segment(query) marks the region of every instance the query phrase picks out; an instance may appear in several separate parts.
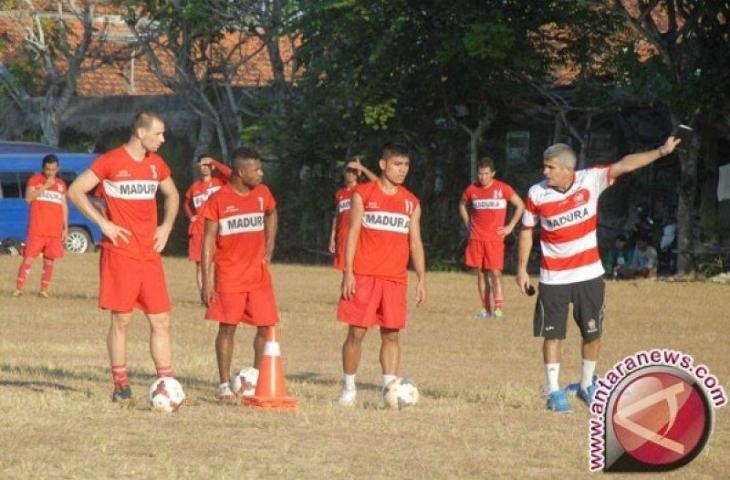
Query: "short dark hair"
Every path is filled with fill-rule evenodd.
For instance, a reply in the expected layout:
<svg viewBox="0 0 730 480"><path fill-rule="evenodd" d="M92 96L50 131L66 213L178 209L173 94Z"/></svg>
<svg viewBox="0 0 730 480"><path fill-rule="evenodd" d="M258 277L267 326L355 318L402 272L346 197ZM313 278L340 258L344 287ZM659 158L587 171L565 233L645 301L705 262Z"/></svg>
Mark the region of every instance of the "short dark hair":
<svg viewBox="0 0 730 480"><path fill-rule="evenodd" d="M203 153L199 155L196 160L196 163L200 163L204 158L212 158L212 156L207 153Z"/></svg>
<svg viewBox="0 0 730 480"><path fill-rule="evenodd" d="M496 171L495 163L493 159L490 157L481 157L477 165L477 170L484 168L490 168L493 172Z"/></svg>
<svg viewBox="0 0 730 480"><path fill-rule="evenodd" d="M254 148L242 146L235 149L231 152L231 159L233 164L237 159L246 160L250 159L255 160L260 160L260 157L258 153Z"/></svg>
<svg viewBox="0 0 730 480"><path fill-rule="evenodd" d="M60 164L60 162L57 156L53 154L49 154L45 156L44 156L42 160L42 167L44 167L49 164L54 164L52 163Z"/></svg>
<svg viewBox="0 0 730 480"><path fill-rule="evenodd" d="M160 115L154 112L150 111L141 111L135 115L132 126L132 135L140 128L149 129L155 119L163 123L165 122Z"/></svg>
<svg viewBox="0 0 730 480"><path fill-rule="evenodd" d="M391 157L398 156L409 158L411 154L409 148L403 144L393 142L389 142L383 146L381 158L386 160Z"/></svg>
<svg viewBox="0 0 730 480"><path fill-rule="evenodd" d="M615 239L617 241L627 242L628 240L625 234L618 234Z"/></svg>

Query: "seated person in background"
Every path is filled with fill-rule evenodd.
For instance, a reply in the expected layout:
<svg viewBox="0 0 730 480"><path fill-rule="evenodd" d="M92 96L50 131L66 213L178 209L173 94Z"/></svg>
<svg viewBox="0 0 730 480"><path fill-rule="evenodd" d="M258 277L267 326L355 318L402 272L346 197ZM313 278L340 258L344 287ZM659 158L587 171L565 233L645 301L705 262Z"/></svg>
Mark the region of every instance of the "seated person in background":
<svg viewBox="0 0 730 480"><path fill-rule="evenodd" d="M618 273L620 269L631 265L633 251L629 247L627 237L623 234L618 234L615 239L613 248L610 251L606 260L605 270L614 278L618 278Z"/></svg>
<svg viewBox="0 0 730 480"><path fill-rule="evenodd" d="M649 245L648 238L642 236L637 238L636 245L630 267L626 267L618 269L618 278L648 278L656 275L656 271L658 255L656 250L653 246Z"/></svg>

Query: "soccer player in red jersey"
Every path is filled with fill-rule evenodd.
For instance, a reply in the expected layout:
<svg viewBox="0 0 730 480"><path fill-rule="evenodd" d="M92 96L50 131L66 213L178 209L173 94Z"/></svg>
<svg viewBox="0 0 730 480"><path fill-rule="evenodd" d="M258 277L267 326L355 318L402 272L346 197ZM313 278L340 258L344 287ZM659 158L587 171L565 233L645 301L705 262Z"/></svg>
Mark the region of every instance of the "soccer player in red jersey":
<svg viewBox="0 0 730 480"><path fill-rule="evenodd" d="M99 157L69 187L69 198L83 214L99 225L103 234L100 271L99 308L111 311L111 323L107 338L114 388L111 401L128 403L131 399L126 366L128 330L134 308L139 308L145 313L150 325L150 351L159 377L172 377L174 373L172 368L170 303L162 261L160 255L168 240L180 203L178 192L173 182L169 167L156 152L164 142L165 124L160 116L152 112L141 112L135 116L130 139L123 145ZM103 216L86 197L101 181L108 216ZM164 219L158 226L156 194L159 190L164 198Z"/></svg>
<svg viewBox="0 0 730 480"><path fill-rule="evenodd" d="M196 284L200 295L202 291L202 277L201 268L202 242L204 226L204 221L202 213L205 203L210 196L221 188L226 182L231 173L230 167L217 161L207 154L200 155L197 162L201 177L192 184L185 193L183 208L185 214L189 220L188 233L189 237L188 248L188 259L196 263Z"/></svg>
<svg viewBox="0 0 730 480"><path fill-rule="evenodd" d="M509 185L494 178L496 173L494 162L491 158L486 157L480 160L477 170L478 181L472 184L463 192L459 205L460 215L469 232L469 239L465 253L465 264L477 272L477 286L483 309L476 314L476 318L486 318L493 316L499 319L503 318L503 299L502 272L504 264L504 238L510 234L521 217L524 210L524 203ZM505 221L508 202L512 204L515 210L509 223L505 225Z"/></svg>
<svg viewBox="0 0 730 480"><path fill-rule="evenodd" d="M59 159L54 155L50 154L45 156L42 161L42 173L31 176L27 183L25 198L30 207L27 239L16 281L16 288L13 293L13 297L19 297L22 293L33 262L39 254L43 253L43 268L39 295L44 298L48 297L48 289L51 281L54 264L54 260L63 256L63 245L68 229L68 210L66 196L66 183L57 176L59 168Z"/></svg>
<svg viewBox="0 0 730 480"><path fill-rule="evenodd" d="M356 398L356 385L355 378L361 356L362 342L369 327L379 326L381 337L380 360L383 376L383 388L396 377L400 361L399 331L406 327L407 293L407 265L410 257L417 276L416 302L419 306L426 298L424 253L420 230L421 209L417 197L402 186L410 167L410 155L406 147L396 144L387 144L383 150L379 163L381 174L378 180L356 186L352 197L350 225L345 253L341 298L338 305L337 318L350 326L342 349L344 386L339 405L353 406Z"/></svg>
<svg viewBox="0 0 730 480"><path fill-rule="evenodd" d="M349 227L351 199L356 185L358 184L358 180L364 175L369 181L376 181L378 177L375 175L357 159L347 162L343 173L344 181L344 187L338 189L335 195L335 204L336 212L332 224L329 246L329 252L334 255L333 261L333 265L335 269L342 271L344 267L345 247Z"/></svg>
<svg viewBox="0 0 730 480"><path fill-rule="evenodd" d="M596 390L593 377L599 354L603 329L605 285L602 278L604 271L599 254L596 232L597 224L598 198L620 176L643 167L673 152L680 141L670 136L661 147L650 151L627 155L616 163L575 171L576 155L570 146L563 144L552 145L543 153L543 172L545 180L532 186L529 190L519 238L516 282L523 293L532 294L527 267L528 259L532 246L532 228L540 222L541 261L539 291L533 323L534 336L543 338L543 358L545 365L545 392L547 396L547 409L561 413L570 413L572 409L564 391L559 385L560 352L562 340L566 337L568 306L573 303L573 315L582 335L582 375L577 391L578 397L590 407Z"/></svg>
<svg viewBox="0 0 730 480"><path fill-rule="evenodd" d="M228 183L209 199L204 212L205 220L202 260L203 282L202 302L208 307L206 314L207 319L219 322L219 328L215 343L220 382L216 394L219 400L228 401L236 398L229 385L230 371L234 346L234 337L238 323L242 323L257 327L257 332L254 338L254 368L259 369L268 328L278 322L278 313L271 277L268 266L274 250L278 221L275 200L268 187L262 183L264 173L256 150L240 147L232 152L232 174Z"/></svg>

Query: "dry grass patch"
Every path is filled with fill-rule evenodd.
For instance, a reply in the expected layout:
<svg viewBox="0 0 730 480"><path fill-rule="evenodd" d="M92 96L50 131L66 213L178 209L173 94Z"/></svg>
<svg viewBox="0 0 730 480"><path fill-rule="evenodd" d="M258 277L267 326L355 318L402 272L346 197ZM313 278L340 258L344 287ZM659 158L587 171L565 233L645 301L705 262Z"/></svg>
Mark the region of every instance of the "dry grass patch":
<svg viewBox="0 0 730 480"><path fill-rule="evenodd" d="M4 417L0 444L0 478L248 478L272 476L290 478L541 478L549 477L582 478L587 474L587 410L576 403L574 415L558 416L546 412L538 390L542 381L540 341L531 337L531 318L534 300L519 297L511 278L506 279L506 321L476 321L471 317L477 308L475 280L469 275L453 273L429 274L427 305L410 313L409 328L402 333L402 374L418 382L422 400L415 409L398 412L377 410L375 403L380 376L377 358L379 342L377 331L368 334L359 378L360 390L357 408L343 409L332 404L340 392L340 348L346 329L334 319L340 276L329 268L275 264L273 272L282 319L281 341L290 394L299 398L299 411L292 414L263 413L236 406L219 406L212 395L217 375L213 346L216 326L203 320L193 280L193 266L183 259L165 259L173 303L176 372L193 404L176 415L153 414L143 403L154 370L148 352L146 321L137 315L130 335L128 364L138 407L123 410L109 402L110 386L105 343L108 316L96 309L97 255L70 256L58 263L50 300L36 297L39 263L35 265L25 297L10 299L19 258L0 256L0 267L5 274L0 282L0 411ZM730 385L728 313L730 306L729 286L698 283L633 282L608 284L606 333L600 371L635 351L657 347L683 350L709 366L724 385ZM724 478L730 470L730 424L725 410L719 410L709 448L691 464L670 477ZM563 352L562 381L573 381L579 375L579 343L577 327L571 324ZM238 332L234 368L251 364L253 329L242 329Z"/></svg>

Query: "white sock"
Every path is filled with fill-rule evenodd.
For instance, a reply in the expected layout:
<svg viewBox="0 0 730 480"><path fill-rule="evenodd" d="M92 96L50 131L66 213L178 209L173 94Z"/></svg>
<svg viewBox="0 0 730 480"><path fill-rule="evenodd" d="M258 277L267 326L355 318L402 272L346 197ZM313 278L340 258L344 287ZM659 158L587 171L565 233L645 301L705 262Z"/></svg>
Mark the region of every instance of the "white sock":
<svg viewBox="0 0 730 480"><path fill-rule="evenodd" d="M395 375L383 374L383 386L384 388L392 381L398 377Z"/></svg>
<svg viewBox="0 0 730 480"><path fill-rule="evenodd" d="M229 382L224 382L219 385L219 389L230 388L230 386Z"/></svg>
<svg viewBox="0 0 730 480"><path fill-rule="evenodd" d="M560 390L559 383L559 377L560 363L545 363L546 380L546 384L548 388L548 392L551 393L555 391Z"/></svg>
<svg viewBox="0 0 730 480"><path fill-rule="evenodd" d="M344 384L344 388L347 390L356 390L356 384L355 377L356 379L356 374L344 374L343 376Z"/></svg>
<svg viewBox="0 0 730 480"><path fill-rule="evenodd" d="M586 389L592 385L594 372L597 362L583 359L582 362L582 369L581 388Z"/></svg>

